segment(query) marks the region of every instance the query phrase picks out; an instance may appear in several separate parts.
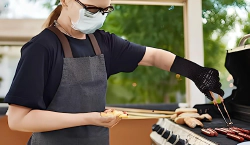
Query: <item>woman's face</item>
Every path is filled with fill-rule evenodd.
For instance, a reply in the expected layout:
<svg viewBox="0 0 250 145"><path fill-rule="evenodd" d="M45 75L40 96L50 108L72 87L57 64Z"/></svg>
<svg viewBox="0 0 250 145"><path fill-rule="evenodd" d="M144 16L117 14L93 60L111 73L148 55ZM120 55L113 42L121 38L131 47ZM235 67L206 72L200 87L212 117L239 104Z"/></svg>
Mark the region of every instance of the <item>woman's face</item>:
<svg viewBox="0 0 250 145"><path fill-rule="evenodd" d="M66 14L70 19L72 22L76 22L79 18L79 10L83 8L83 6L79 4L80 3L75 0L61 0L61 4L62 4L64 11L65 9ZM79 0L80 2L81 3L85 5L86 6L93 6L101 8L105 8L109 6L110 6L111 2L111 0Z"/></svg>

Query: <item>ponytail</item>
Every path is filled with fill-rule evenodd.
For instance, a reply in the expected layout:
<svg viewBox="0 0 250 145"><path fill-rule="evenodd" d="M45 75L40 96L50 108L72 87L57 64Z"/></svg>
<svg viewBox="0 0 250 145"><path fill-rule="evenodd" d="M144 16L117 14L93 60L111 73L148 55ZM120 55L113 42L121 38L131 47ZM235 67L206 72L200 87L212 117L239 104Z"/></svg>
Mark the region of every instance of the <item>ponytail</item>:
<svg viewBox="0 0 250 145"><path fill-rule="evenodd" d="M61 13L62 9L62 5L58 5L51 13L46 20L42 27L45 28L49 27L52 23L53 25L54 20L57 20Z"/></svg>

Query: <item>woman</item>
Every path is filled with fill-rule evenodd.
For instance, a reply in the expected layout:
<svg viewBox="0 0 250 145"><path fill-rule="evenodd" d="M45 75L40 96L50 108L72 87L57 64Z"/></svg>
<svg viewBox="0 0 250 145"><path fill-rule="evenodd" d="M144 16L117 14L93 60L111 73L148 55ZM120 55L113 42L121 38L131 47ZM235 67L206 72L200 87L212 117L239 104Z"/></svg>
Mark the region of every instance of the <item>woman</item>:
<svg viewBox="0 0 250 145"><path fill-rule="evenodd" d="M10 104L8 115L9 127L14 130L29 132L34 132L28 144L37 145L109 145L109 128L118 123L119 119L115 117L101 117L99 113L105 111L105 96L107 84L107 79L112 75L121 72L132 72L139 65L150 66L154 66L166 71L169 71L180 74L194 81L198 88L210 99L212 99L208 91L212 91L223 96L224 92L220 88L219 76L218 71L210 68L202 67L192 62L160 49L142 46L127 41L113 34L98 30L103 24L108 13L113 10L110 0L61 0L61 4L52 13L48 19L46 25L47 28L24 45L21 51L21 57L10 89L4 101Z"/></svg>

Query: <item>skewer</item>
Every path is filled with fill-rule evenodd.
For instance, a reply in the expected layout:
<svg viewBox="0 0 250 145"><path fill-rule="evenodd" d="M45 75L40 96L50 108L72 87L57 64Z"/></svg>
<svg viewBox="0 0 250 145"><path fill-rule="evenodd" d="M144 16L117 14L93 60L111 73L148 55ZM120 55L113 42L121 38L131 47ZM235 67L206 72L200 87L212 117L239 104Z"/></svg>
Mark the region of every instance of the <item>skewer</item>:
<svg viewBox="0 0 250 145"><path fill-rule="evenodd" d="M171 115L159 114L145 113L130 112L129 112L127 111L125 112L129 115L138 116L151 117L167 118L171 117Z"/></svg>
<svg viewBox="0 0 250 145"><path fill-rule="evenodd" d="M166 118L170 118L170 114L169 116L161 117L163 116L139 116L131 115L127 115L129 116L121 119L155 119Z"/></svg>
<svg viewBox="0 0 250 145"><path fill-rule="evenodd" d="M164 114L168 114L171 115L176 113L173 111L169 111L155 110L140 109L128 108L114 107L108 107L107 105L106 109L114 109L122 111L130 112L145 113L149 113Z"/></svg>
<svg viewBox="0 0 250 145"><path fill-rule="evenodd" d="M214 105L216 105L225 122L226 124L229 128L232 127L232 123L233 124L230 118L230 123L227 122L218 104L216 101L216 100L213 93L210 91L211 97L212 95ZM224 104L223 101L222 101L225 111L228 113ZM222 99L222 100L224 99L220 96ZM228 115L229 117L229 114Z"/></svg>

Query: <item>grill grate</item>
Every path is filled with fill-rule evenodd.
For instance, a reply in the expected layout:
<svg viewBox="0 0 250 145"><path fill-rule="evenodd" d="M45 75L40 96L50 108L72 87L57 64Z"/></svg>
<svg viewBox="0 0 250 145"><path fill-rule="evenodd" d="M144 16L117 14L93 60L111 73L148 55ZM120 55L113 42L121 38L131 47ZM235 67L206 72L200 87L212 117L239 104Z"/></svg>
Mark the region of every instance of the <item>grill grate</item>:
<svg viewBox="0 0 250 145"><path fill-rule="evenodd" d="M170 131L173 131L173 133L180 136L180 138L185 139L187 139L189 144L194 145L217 145L215 144L222 145L234 145L238 143L238 142L227 138L225 135L220 134L216 137L209 137L201 133L201 128L196 128L192 129L185 125L180 125L176 124L172 121L167 119L164 119L164 128L165 128ZM222 118L213 118L213 121L211 122L203 122L204 126L204 128L214 128L218 127L218 128L222 127L226 127L225 124L225 123ZM235 126L238 127L250 130L250 123L234 119L231 121L233 121ZM154 140L156 139L151 139Z"/></svg>

